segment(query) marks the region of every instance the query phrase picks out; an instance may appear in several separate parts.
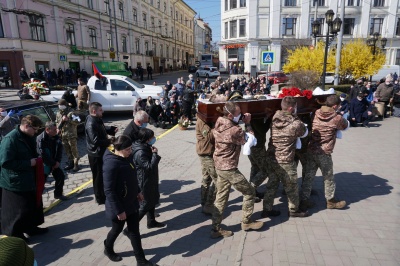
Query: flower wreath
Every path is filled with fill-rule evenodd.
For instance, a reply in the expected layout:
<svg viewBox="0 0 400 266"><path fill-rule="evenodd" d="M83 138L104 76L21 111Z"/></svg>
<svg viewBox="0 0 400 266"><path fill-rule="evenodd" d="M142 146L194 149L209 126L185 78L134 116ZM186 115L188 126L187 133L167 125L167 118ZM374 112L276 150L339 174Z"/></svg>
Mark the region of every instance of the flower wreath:
<svg viewBox="0 0 400 266"><path fill-rule="evenodd" d="M313 95L312 96L312 91L308 90L300 90L299 88L293 87L291 88L283 88L281 92L278 96L278 98L283 98L287 96L291 96L298 97L303 96L307 98L307 99L311 99Z"/></svg>

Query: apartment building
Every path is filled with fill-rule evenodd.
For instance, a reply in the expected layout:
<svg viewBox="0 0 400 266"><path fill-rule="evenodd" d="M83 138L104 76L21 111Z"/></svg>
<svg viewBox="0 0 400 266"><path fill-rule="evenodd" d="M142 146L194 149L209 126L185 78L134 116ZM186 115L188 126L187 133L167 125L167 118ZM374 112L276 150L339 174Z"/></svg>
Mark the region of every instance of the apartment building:
<svg viewBox="0 0 400 266"><path fill-rule="evenodd" d="M19 87L18 72L24 66L28 72L32 69L37 72L41 69L65 69L69 67L77 71L85 69L88 73L92 73L91 64L95 61L121 61L134 68L141 64L145 69L149 63L156 72L163 65L164 70L176 69L195 62L194 50L194 20L196 12L182 0L38 0L0 1L0 78L8 71L15 88Z"/></svg>
<svg viewBox="0 0 400 266"><path fill-rule="evenodd" d="M271 0L267 1L255 0L221 0L221 25L222 37L219 50L221 71L226 70L230 65L244 63L245 72L252 73L263 71L277 71L281 69L288 56L287 50L292 49L299 45L311 45L314 41L311 32L311 24L314 20L315 13L317 13L317 18L323 26L321 33L327 33L327 25L324 21L326 11L331 9L335 12L335 16L339 16L341 0ZM355 38L368 39L373 33L378 32L382 38L387 38L387 44L384 50L386 54L386 64L400 64L400 0L345 0L345 15L342 19L343 25L344 43ZM273 51L273 64L261 64L261 51ZM336 44L336 40L331 44L331 48Z"/></svg>
<svg viewBox="0 0 400 266"><path fill-rule="evenodd" d="M198 17L195 21L195 54L196 60L200 60L202 54L210 54L211 50L212 33L212 29L209 27L208 23L204 22L204 20Z"/></svg>

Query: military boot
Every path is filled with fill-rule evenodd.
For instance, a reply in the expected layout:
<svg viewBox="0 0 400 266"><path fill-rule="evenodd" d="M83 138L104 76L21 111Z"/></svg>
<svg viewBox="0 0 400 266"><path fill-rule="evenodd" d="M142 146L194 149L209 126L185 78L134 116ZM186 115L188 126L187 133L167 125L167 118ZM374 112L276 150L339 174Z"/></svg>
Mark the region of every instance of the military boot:
<svg viewBox="0 0 400 266"><path fill-rule="evenodd" d="M79 159L77 157L75 160L74 158L73 169L74 172L79 171L78 163Z"/></svg>
<svg viewBox="0 0 400 266"><path fill-rule="evenodd" d="M346 201L340 201L334 198L333 198L329 200L327 200L327 209L341 209L345 207L346 205Z"/></svg>
<svg viewBox="0 0 400 266"><path fill-rule="evenodd" d="M74 169L74 162L71 160L67 162L65 168L64 166L64 170L68 170L67 171L72 169L73 167Z"/></svg>
<svg viewBox="0 0 400 266"><path fill-rule="evenodd" d="M262 228L262 227L264 223L260 221L257 221L249 220L248 223L243 223L242 221L241 226L242 230L246 231L251 230L257 230L261 228Z"/></svg>

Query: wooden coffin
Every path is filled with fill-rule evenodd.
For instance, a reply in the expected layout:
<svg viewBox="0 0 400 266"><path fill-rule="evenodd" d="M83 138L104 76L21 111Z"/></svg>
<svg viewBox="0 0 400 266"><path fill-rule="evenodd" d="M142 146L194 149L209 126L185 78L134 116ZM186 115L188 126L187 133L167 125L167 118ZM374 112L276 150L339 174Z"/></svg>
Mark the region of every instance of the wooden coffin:
<svg viewBox="0 0 400 266"><path fill-rule="evenodd" d="M261 100L253 99L246 100L236 101L240 106L242 113L250 113L252 116L252 118L261 118L273 116L276 111L281 109L281 103L282 99L265 99ZM212 103L207 100L209 99L198 100L198 114L200 118L204 121L208 123L214 123L221 114L215 109L219 106L222 109L225 103ZM321 107L320 103L325 102L327 95L321 95L317 96L313 96L310 100L305 97L296 97L297 101L297 110L298 114L302 114L307 113L314 112Z"/></svg>

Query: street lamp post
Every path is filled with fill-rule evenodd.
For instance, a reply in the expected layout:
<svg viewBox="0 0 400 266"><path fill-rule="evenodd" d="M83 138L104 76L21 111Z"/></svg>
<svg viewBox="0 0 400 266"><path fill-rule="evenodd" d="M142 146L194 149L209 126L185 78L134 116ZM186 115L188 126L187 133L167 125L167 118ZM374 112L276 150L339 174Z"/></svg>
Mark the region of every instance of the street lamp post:
<svg viewBox="0 0 400 266"><path fill-rule="evenodd" d="M326 68L327 62L328 50L330 42L330 38L334 38L340 30L342 22L341 18L335 17L337 18L333 19L335 14L332 10L328 10L325 15L325 19L328 26L327 33L326 35L319 35L321 24L318 20L314 20L312 24L312 31L313 35L315 38L320 37L325 37L326 39L325 44L325 48L322 78L322 88L324 91L325 87Z"/></svg>
<svg viewBox="0 0 400 266"><path fill-rule="evenodd" d="M376 33L373 33L372 38L367 39L367 45L371 47L373 47L373 53L372 51L373 57L374 58L375 58L376 48L376 44L379 38L380 34L378 32L374 32ZM383 50L386 46L387 40L386 38L381 38L381 46ZM372 75L370 75L370 77L369 81L372 81Z"/></svg>

